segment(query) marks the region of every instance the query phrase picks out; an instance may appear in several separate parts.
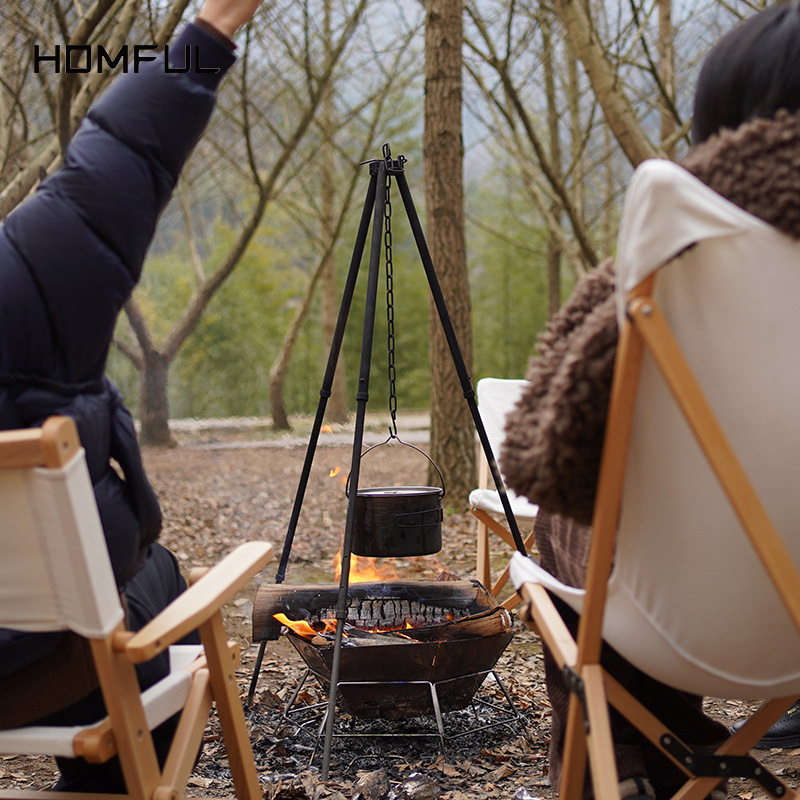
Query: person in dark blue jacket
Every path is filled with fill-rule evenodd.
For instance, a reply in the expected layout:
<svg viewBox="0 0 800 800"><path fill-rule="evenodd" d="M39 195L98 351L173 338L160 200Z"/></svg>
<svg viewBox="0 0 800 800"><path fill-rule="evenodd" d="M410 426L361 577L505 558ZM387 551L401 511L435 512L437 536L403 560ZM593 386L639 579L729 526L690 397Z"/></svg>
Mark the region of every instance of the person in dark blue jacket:
<svg viewBox="0 0 800 800"><path fill-rule="evenodd" d="M235 60L232 36L254 13L262 0L207 0L200 13L170 48L168 72L162 57L120 76L90 110L67 149L63 166L0 224L0 430L36 426L55 413L75 418L87 460L114 573L125 602L130 627L141 627L186 587L174 556L156 542L162 525L157 498L145 474L132 419L120 395L104 373L117 315L138 281L157 220L169 200L183 166L203 132L213 110L217 85ZM70 633L29 634L0 628L0 727L9 728L39 720L74 725L103 717L104 709L85 642ZM66 791L125 791L118 764L91 766L80 759L57 759L62 776L56 788ZM140 683L145 687L166 674L166 659L156 659L139 670ZM164 724L158 747L167 746L173 732L169 722Z"/></svg>

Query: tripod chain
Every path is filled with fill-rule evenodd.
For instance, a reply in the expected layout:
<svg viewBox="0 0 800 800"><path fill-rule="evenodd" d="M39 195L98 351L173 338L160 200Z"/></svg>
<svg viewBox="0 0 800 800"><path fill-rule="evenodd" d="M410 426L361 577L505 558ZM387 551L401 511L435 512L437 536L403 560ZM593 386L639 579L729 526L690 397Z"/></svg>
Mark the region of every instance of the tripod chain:
<svg viewBox="0 0 800 800"><path fill-rule="evenodd" d="M391 420L390 437L397 438L396 416L397 412L394 313L393 259L392 234L391 177L387 172L385 189L386 197L384 220L384 235L386 286L387 314L388 348L389 407Z"/></svg>

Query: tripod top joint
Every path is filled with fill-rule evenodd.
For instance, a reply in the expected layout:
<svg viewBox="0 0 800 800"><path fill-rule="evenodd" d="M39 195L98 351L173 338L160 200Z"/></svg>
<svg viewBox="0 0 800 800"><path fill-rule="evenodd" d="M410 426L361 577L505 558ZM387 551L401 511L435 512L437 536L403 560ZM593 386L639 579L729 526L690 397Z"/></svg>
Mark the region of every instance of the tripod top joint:
<svg viewBox="0 0 800 800"><path fill-rule="evenodd" d="M389 143L384 143L382 150L382 159L371 159L359 163L362 165L369 164L370 168L370 174L374 174L377 171L379 163L384 162L387 175L396 174L404 172L404 165L407 160L405 156L400 155L395 159L392 158Z"/></svg>
<svg viewBox="0 0 800 800"><path fill-rule="evenodd" d="M390 144L384 143L382 151L384 160L386 167L387 174L400 173L404 171L404 165L407 159L402 155L398 156L397 159L392 159L391 155Z"/></svg>

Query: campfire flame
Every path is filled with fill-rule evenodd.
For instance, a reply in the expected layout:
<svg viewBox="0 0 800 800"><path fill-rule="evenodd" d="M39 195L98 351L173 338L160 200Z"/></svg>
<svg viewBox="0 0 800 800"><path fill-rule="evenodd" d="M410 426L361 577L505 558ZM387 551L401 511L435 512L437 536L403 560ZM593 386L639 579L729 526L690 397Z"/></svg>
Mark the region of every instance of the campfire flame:
<svg viewBox="0 0 800 800"><path fill-rule="evenodd" d="M354 583L370 581L382 581L395 580L400 577L392 559L382 559L380 563L375 557L368 557L351 554L350 560L349 583ZM332 564L335 580L339 580L342 569L342 550L341 548L334 558Z"/></svg>
<svg viewBox="0 0 800 800"><path fill-rule="evenodd" d="M331 617L322 618L315 628L304 620L292 620L282 613L276 613L272 615L276 620L299 636L308 639L312 639L318 635L331 634L335 633L337 625L335 618ZM412 641L412 639L400 633L401 630L409 630L415 627L406 619L403 624L396 627L380 628L376 627L362 628L367 633L392 633ZM346 629L343 633L343 637L350 638Z"/></svg>
<svg viewBox="0 0 800 800"><path fill-rule="evenodd" d="M333 478L337 476L341 471L341 467L337 466L335 467L329 471L329 477Z"/></svg>
<svg viewBox="0 0 800 800"><path fill-rule="evenodd" d="M333 431L332 427L330 425L326 424L321 426L321 432L328 433L332 433Z"/></svg>
<svg viewBox="0 0 800 800"><path fill-rule="evenodd" d="M336 620L332 618L321 620L322 628L318 630L313 627L303 620L292 620L282 613L277 613L273 615L276 620L290 629L300 636L307 638L312 638L319 633L333 632L336 628Z"/></svg>

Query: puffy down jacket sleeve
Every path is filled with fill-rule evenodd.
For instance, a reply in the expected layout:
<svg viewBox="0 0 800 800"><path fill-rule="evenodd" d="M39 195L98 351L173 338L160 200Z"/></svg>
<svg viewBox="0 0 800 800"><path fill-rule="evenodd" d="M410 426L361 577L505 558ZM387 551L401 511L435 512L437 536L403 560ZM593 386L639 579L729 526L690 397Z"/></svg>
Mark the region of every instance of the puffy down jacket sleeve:
<svg viewBox="0 0 800 800"><path fill-rule="evenodd" d="M69 146L63 167L42 184L34 196L9 215L0 232L0 303L14 318L15 325L4 325L0 369L5 373L34 374L70 384L101 377L117 314L140 277L144 258L158 219L176 183L182 166L205 128L214 106L214 81L188 72L168 72L161 55L157 61L121 75L94 105ZM194 25L189 25L172 49L180 55L191 51L220 77L233 61L232 53Z"/></svg>

